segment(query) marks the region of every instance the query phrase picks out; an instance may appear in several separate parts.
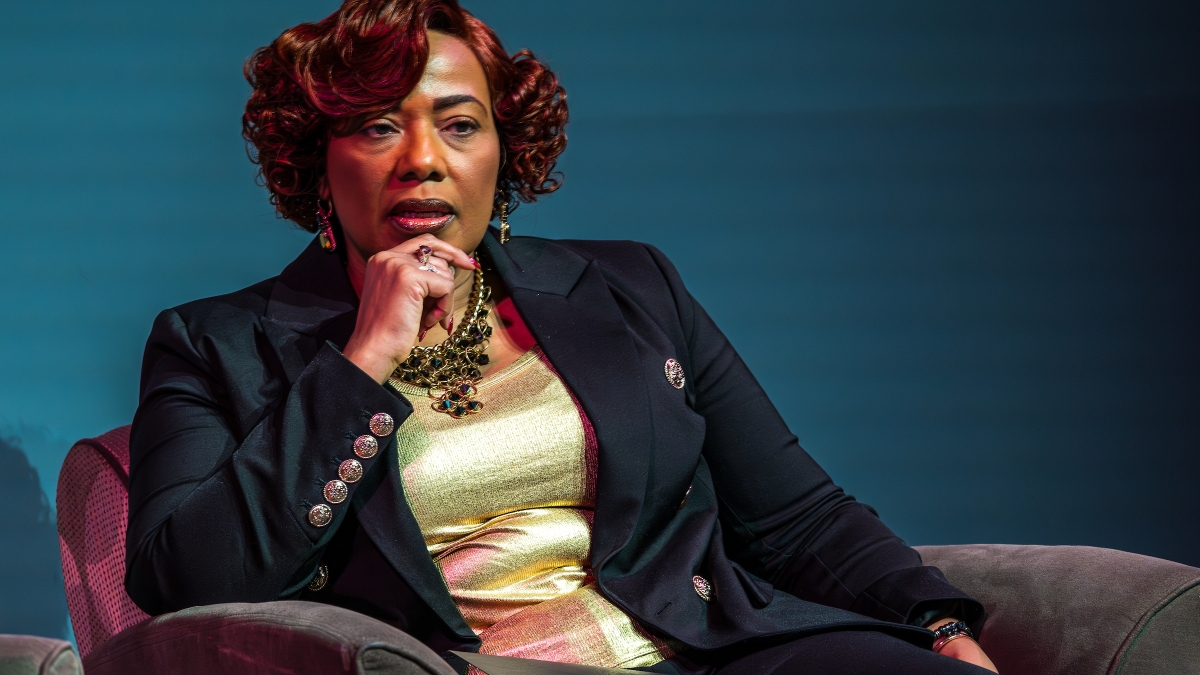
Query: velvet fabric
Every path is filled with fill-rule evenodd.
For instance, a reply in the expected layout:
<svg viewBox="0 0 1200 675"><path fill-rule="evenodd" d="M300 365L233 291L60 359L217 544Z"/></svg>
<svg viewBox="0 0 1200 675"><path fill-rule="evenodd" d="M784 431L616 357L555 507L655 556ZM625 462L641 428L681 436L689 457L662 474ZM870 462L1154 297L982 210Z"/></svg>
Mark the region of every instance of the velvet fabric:
<svg viewBox="0 0 1200 675"><path fill-rule="evenodd" d="M289 673L319 673L326 675L454 675L455 671L426 646L403 632L361 614L327 605L296 600L254 604L239 603L193 608L147 621L114 637L83 661L88 675L128 675L132 674L179 675L202 673L237 673L241 675L259 675Z"/></svg>
<svg viewBox="0 0 1200 675"><path fill-rule="evenodd" d="M799 445L731 345L687 291L670 262L654 248L631 242L545 240L519 236L501 247L493 229L480 247L481 258L500 278L529 329L596 429L599 459L591 562L598 585L607 598L651 630L708 654L765 638L782 639L837 630L876 630L928 649L932 633L910 623L938 605L960 608L976 629L983 624L982 606L923 562L866 507L841 491ZM384 412L401 425L412 409L400 395L374 382L340 354L355 325L357 300L338 258L313 244L279 276L230 295L190 303L161 313L146 344L140 404L132 427L127 589L137 604L151 614L214 603L266 601L298 597L322 560L331 560L328 601L389 621L434 646L476 649L479 642L454 605L405 502L394 440L386 436L345 503L335 505L333 523L319 529L305 517L336 469L373 414ZM663 374L668 358L681 362L687 383L677 390ZM703 576L713 588L711 602L699 598L692 577Z"/></svg>
<svg viewBox="0 0 1200 675"><path fill-rule="evenodd" d="M917 547L924 560L943 569L950 580L984 602L989 617L979 642L1002 673L1024 673L1040 675L1194 675L1200 671L1200 569L1165 560L1115 550L1073 546L967 545Z"/></svg>
<svg viewBox="0 0 1200 675"><path fill-rule="evenodd" d="M81 662L69 643L61 640L22 635L0 635L0 675L84 675Z"/></svg>

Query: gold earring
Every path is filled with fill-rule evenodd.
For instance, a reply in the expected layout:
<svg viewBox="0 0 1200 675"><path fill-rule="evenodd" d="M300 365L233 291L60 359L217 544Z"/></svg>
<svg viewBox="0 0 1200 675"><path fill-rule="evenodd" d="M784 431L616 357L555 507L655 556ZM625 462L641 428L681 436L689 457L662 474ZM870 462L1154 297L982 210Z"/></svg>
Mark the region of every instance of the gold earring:
<svg viewBox="0 0 1200 675"><path fill-rule="evenodd" d="M500 233L499 240L501 244L507 243L511 237L511 228L507 218L507 206L508 202L506 198L500 205Z"/></svg>
<svg viewBox="0 0 1200 675"><path fill-rule="evenodd" d="M337 245L332 226L329 217L332 213L332 203L329 201L329 209L322 209L322 199L317 199L316 214L319 231L318 232L318 239L322 249L328 253L332 253L336 251Z"/></svg>

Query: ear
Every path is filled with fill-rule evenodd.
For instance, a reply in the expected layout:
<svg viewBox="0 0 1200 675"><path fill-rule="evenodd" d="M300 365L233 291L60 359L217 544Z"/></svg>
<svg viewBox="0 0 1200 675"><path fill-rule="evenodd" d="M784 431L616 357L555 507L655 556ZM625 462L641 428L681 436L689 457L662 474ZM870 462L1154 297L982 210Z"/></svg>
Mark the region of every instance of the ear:
<svg viewBox="0 0 1200 675"><path fill-rule="evenodd" d="M327 175L322 175L319 184L319 193L320 199L331 202L331 191L328 180Z"/></svg>

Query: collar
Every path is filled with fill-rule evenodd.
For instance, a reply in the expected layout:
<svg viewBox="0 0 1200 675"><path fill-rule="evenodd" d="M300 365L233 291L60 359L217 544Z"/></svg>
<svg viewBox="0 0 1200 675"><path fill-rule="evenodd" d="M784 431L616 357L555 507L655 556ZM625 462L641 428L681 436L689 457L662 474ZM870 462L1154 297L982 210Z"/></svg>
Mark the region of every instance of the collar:
<svg viewBox="0 0 1200 675"><path fill-rule="evenodd" d="M305 335L314 335L322 328L346 313L357 310L359 302L339 256L326 253L315 239L278 276L266 308L266 318L280 326Z"/></svg>
<svg viewBox="0 0 1200 675"><path fill-rule="evenodd" d="M508 290L519 289L562 296L567 296L575 286L589 264L588 260L571 250L551 240L532 237L514 237L506 244L499 244L498 230L490 227L479 247L491 262Z"/></svg>

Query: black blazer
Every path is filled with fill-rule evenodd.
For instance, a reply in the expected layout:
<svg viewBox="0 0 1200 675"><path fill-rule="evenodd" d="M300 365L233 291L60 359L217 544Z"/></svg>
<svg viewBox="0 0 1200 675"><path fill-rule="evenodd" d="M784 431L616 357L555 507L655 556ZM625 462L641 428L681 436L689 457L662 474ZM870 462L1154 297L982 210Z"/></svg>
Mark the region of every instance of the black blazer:
<svg viewBox="0 0 1200 675"><path fill-rule="evenodd" d="M618 241L554 241L520 236L501 246L491 230L481 247L541 347L588 414L598 439L599 461L591 562L599 587L608 598L648 628L699 650L717 650L763 639L842 629L875 629L927 646L932 633L908 624L954 607L979 629L983 608L922 561L867 508L842 491L799 445L731 345L688 292L670 262L652 246ZM326 528L313 527L306 516L358 436L367 433L369 416L385 411L400 425L413 410L401 395L373 381L340 354L356 323L357 299L339 259L313 244L278 276L232 294L189 303L158 315L145 351L139 408L133 421L126 587L137 604L152 615L202 604L304 597L351 607L390 622L437 647L479 645L445 588L403 495L393 435L380 440L381 449ZM678 390L664 376L664 363L672 357L682 363L687 383ZM318 594L304 590L322 561L331 568L330 583ZM699 597L692 583L697 574L714 587L710 602Z"/></svg>

